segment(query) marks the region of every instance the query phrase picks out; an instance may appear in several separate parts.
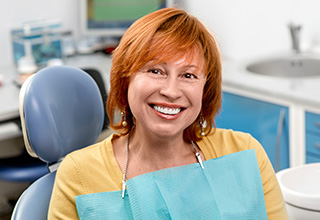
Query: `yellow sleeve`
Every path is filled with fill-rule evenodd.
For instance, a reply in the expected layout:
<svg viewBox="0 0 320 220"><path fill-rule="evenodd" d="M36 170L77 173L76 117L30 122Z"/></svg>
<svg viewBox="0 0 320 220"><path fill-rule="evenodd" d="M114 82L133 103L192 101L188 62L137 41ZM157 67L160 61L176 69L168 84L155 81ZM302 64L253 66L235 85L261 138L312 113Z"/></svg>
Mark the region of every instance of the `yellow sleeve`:
<svg viewBox="0 0 320 220"><path fill-rule="evenodd" d="M76 162L72 158L71 156L67 156L61 163L57 172L54 186L49 207L48 216L48 220L52 220L79 219L78 216L75 203L75 196L78 195L83 194L85 188L82 183L77 166Z"/></svg>
<svg viewBox="0 0 320 220"><path fill-rule="evenodd" d="M288 217L282 194L273 168L271 163L266 153L263 148L257 140L251 137L249 143L250 148L254 148L255 149L259 165L262 181L264 192L265 201L268 218L270 220L284 220L288 219Z"/></svg>

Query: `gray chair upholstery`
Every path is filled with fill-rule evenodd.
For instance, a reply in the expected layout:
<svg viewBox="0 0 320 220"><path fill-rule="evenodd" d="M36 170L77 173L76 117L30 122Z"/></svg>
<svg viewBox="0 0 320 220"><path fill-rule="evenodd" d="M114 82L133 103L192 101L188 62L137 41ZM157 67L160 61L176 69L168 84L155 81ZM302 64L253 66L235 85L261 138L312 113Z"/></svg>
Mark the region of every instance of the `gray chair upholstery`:
<svg viewBox="0 0 320 220"><path fill-rule="evenodd" d="M21 196L16 204L12 215L12 219L35 220L42 220L47 218L47 213L56 171L58 165L68 153L87 146L93 144L98 137L102 129L104 121L104 106L99 89L92 77L82 70L70 67L62 66L55 66L41 70L28 79L22 86L20 94L20 115L25 144L29 154L42 160L47 163L50 173L42 177L33 183Z"/></svg>

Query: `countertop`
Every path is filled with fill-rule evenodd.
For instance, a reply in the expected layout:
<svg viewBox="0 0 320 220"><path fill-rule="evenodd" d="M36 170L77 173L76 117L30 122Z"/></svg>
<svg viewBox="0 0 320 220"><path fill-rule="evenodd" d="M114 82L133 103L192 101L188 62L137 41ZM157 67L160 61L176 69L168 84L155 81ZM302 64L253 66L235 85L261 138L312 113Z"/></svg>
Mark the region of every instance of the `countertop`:
<svg viewBox="0 0 320 220"><path fill-rule="evenodd" d="M223 81L223 87L228 88L233 88L255 94L258 94L279 100L290 102L301 105L305 105L309 106L313 108L320 108L320 76L297 77L293 78L283 77L278 77L262 75L257 74L249 72L246 67L251 61L240 62L236 62L228 60L223 60L223 71L222 75Z"/></svg>

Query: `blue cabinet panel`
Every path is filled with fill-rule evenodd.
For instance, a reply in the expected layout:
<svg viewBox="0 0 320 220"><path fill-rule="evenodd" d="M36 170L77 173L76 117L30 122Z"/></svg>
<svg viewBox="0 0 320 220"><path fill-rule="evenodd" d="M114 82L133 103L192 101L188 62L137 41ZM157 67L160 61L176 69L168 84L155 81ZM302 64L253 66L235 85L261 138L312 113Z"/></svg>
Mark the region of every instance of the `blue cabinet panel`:
<svg viewBox="0 0 320 220"><path fill-rule="evenodd" d="M309 153L313 155L318 157L320 161L320 136L318 136L306 133L306 151L307 155Z"/></svg>
<svg viewBox="0 0 320 220"><path fill-rule="evenodd" d="M307 151L306 159L306 163L319 163L320 161L319 155L315 156L311 155L311 157Z"/></svg>
<svg viewBox="0 0 320 220"><path fill-rule="evenodd" d="M309 112L305 112L305 119L306 125L305 123L306 131L306 163L311 163L320 162L320 115L318 114L313 113Z"/></svg>
<svg viewBox="0 0 320 220"><path fill-rule="evenodd" d="M314 133L320 136L320 115L318 114L313 113L309 112L306 112L305 114L306 128L306 132L309 133Z"/></svg>
<svg viewBox="0 0 320 220"><path fill-rule="evenodd" d="M275 170L281 170L289 167L289 128L288 107L277 105L246 97L224 92L223 94L222 109L220 113L216 118L216 126L219 128L226 128L249 133L261 143L269 157L273 166L274 166ZM280 124L279 123L279 119L283 119Z"/></svg>

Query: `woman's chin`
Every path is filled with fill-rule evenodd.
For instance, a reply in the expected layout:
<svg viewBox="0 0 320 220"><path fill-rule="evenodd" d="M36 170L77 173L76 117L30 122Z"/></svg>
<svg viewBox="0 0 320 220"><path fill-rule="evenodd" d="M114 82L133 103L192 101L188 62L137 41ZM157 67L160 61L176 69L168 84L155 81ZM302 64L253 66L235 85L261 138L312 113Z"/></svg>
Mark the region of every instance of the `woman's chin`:
<svg viewBox="0 0 320 220"><path fill-rule="evenodd" d="M169 139L177 137L182 137L184 129L178 129L177 126L156 126L152 129L150 129L151 134L160 138L162 138Z"/></svg>

